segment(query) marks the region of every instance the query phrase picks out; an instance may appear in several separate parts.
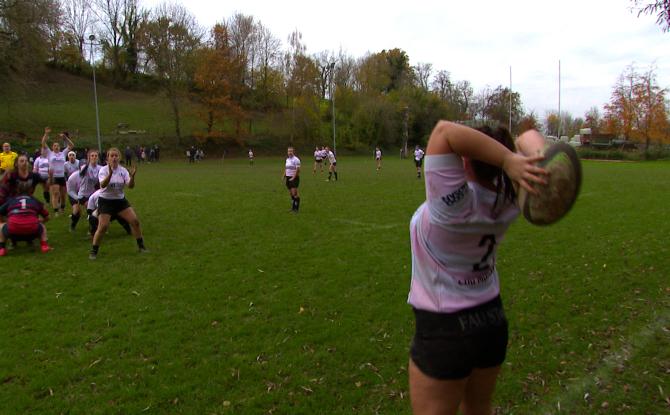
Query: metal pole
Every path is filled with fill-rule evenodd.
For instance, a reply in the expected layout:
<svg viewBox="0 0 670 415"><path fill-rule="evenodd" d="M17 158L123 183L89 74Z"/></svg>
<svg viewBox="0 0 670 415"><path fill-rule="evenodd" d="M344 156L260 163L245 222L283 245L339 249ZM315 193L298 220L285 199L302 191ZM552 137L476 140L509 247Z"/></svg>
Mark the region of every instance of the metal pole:
<svg viewBox="0 0 670 415"><path fill-rule="evenodd" d="M558 132L558 139L560 142L561 136L562 124L561 103L561 63L559 59L558 64L558 115L559 119Z"/></svg>
<svg viewBox="0 0 670 415"><path fill-rule="evenodd" d="M334 72L335 64L334 61L331 65L331 90L332 112L332 117L333 139L333 151L336 155L336 133L335 110L335 105L334 82Z"/></svg>
<svg viewBox="0 0 670 415"><path fill-rule="evenodd" d="M96 77L95 72L95 67L93 59L93 47L95 38L94 34L89 36L90 44L90 57L92 69L93 77L94 101L95 105L96 125L96 129L98 145L98 149L101 155L102 153L102 149L100 132L99 117L98 103L97 94Z"/></svg>

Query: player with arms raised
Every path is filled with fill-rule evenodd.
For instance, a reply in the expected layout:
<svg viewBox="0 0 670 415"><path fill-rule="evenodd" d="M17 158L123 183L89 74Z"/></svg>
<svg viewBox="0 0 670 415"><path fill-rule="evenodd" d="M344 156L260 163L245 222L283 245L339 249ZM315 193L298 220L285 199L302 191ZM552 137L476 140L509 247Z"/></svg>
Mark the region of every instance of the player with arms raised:
<svg viewBox="0 0 670 415"><path fill-rule="evenodd" d="M408 302L414 309L416 329L410 352L409 381L412 407L415 414L438 414L455 415L460 408L463 414L488 415L492 413L492 398L497 378L506 354L508 335L508 327L502 305L496 261L496 250L507 229L519 214L515 185L535 193L530 184L546 184L546 171L534 164L542 158L537 155L544 145L544 138L534 130L521 135L517 141L518 155L510 134L503 128L492 130L486 126L479 131L461 125L440 120L433 131L428 142L425 171L426 200L413 215L410 226L412 261L412 277Z"/></svg>

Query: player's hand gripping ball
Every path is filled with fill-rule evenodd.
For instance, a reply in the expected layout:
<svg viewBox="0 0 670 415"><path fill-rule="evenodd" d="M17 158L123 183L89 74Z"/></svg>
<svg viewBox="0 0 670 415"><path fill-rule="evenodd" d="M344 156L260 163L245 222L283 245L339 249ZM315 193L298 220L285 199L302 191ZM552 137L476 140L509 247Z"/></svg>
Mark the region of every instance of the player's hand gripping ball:
<svg viewBox="0 0 670 415"><path fill-rule="evenodd" d="M549 172L546 185L533 184L533 188L538 191L537 195L529 194L524 188L519 191L519 203L525 218L531 223L537 225L550 225L563 218L572 207L579 193L582 177L582 172L580 160L574 148L564 142L559 142L548 147L544 154L544 160L537 164Z"/></svg>

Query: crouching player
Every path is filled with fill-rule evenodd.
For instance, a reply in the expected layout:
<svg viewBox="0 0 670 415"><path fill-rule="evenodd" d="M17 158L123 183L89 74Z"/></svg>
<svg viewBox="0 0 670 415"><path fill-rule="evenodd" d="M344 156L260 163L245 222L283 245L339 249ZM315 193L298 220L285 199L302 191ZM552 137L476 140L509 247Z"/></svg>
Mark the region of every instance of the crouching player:
<svg viewBox="0 0 670 415"><path fill-rule="evenodd" d="M23 241L30 243L35 239L40 238L41 251L45 253L50 250L47 240L47 232L43 223L48 221L49 214L42 203L33 197L27 194L29 191L29 186L24 183L20 183L18 189L17 195L10 198L0 208L0 215L7 220L2 226L0 233L0 256L5 256L7 252L5 244L8 239L14 242Z"/></svg>
<svg viewBox="0 0 670 415"><path fill-rule="evenodd" d="M99 214L98 209L98 201L101 190L99 189L92 193L89 197L87 201L87 211L89 226L89 232L91 236L95 235L97 230L99 221L98 218ZM110 217L110 222L116 220L124 229L128 235L132 234L131 228L128 222L124 219L116 214L115 214Z"/></svg>

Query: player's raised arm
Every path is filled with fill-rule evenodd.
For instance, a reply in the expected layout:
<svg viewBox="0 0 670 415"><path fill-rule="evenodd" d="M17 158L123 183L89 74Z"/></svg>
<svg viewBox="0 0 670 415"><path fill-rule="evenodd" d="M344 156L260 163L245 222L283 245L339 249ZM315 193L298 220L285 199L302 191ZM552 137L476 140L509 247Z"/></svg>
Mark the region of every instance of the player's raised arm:
<svg viewBox="0 0 670 415"><path fill-rule="evenodd" d="M47 148L48 150L47 141L52 128L49 127L45 127L44 134L41 141L41 147L43 148Z"/></svg>
<svg viewBox="0 0 670 415"><path fill-rule="evenodd" d="M478 131L466 126L446 121L439 121L430 136L427 151L427 155L435 155L453 153L503 168L509 177L530 192L535 193L529 183L533 182L542 184L546 183L542 176L548 174L545 170L536 166L535 163L542 160L542 156L535 156L529 157L514 153L497 141Z"/></svg>

